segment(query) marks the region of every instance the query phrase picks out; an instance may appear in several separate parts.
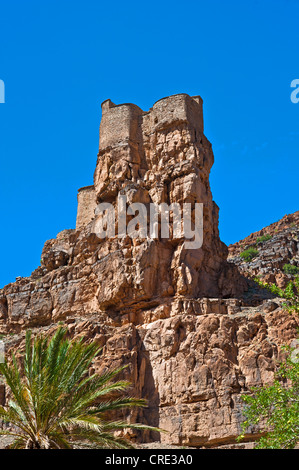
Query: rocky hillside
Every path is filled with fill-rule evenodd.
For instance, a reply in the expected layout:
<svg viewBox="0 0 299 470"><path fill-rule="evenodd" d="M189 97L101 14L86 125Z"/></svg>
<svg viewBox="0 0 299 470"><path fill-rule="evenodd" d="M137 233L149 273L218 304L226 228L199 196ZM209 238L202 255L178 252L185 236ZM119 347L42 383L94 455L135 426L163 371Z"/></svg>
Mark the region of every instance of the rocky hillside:
<svg viewBox="0 0 299 470"><path fill-rule="evenodd" d="M213 201L209 183L209 173L213 163L212 146L203 133L202 99L198 96L176 95L159 101L147 112L132 104L115 105L109 100L103 103L103 113L100 131L100 145L93 185L81 189L78 196L77 229L64 231L45 243L41 265L27 278L20 278L0 290L0 333L7 349L22 347L26 329L51 332L61 323L67 326L70 337L96 341L104 349L93 365L93 370L101 372L107 368L126 364L125 378L132 382L132 394L148 399L148 408L126 417L166 429L168 433L159 435L147 434L130 436L137 441L160 441L165 444L199 447L216 447L235 444L242 420L242 393L247 393L250 387L272 382L277 359L281 357L281 345L291 342L297 335L298 320L282 310L281 299L275 299L246 279L246 272L252 270L258 259L269 263L256 269L270 269L264 274L275 275L274 269L282 269L285 262L295 262L298 249L292 220L281 225L282 230L266 232L274 236L259 247L259 257L247 264L241 262L240 253L248 245L257 243L258 233L228 249L218 238L218 207ZM132 238L127 235L101 238L98 233L99 216L95 210L98 203L110 203L117 209L117 196L120 191L130 203L203 203L204 240L201 248L188 250L182 238ZM260 434L260 429L250 429L245 440L252 443ZM0 402L5 403L5 390L0 386Z"/></svg>
<svg viewBox="0 0 299 470"><path fill-rule="evenodd" d="M228 260L239 267L240 271L245 275L258 276L267 282L274 282L280 287L284 287L297 271L299 275L299 211L292 214L286 215L280 220L272 224L236 243L229 246L229 253ZM253 252L253 258L249 254L249 259L244 259L244 255L248 250Z"/></svg>

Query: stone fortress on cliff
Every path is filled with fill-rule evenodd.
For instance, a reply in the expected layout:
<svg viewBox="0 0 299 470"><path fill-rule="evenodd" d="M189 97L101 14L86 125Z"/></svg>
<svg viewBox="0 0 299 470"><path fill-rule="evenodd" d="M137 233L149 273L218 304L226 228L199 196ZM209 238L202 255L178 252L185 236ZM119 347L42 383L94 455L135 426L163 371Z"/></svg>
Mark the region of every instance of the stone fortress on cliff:
<svg viewBox="0 0 299 470"><path fill-rule="evenodd" d="M244 284L234 268L226 262L228 248L219 240L218 225L218 208L212 199L209 183L209 173L214 160L211 144L204 135L202 100L200 96L191 97L186 94L179 94L158 100L149 111L145 112L134 104L124 104L116 105L109 99L102 103L102 118L100 126L100 140L98 158L94 178L94 185L81 188L78 193L78 201L77 230L83 227L95 220L95 210L98 203L105 202L116 204L117 195L121 192L127 196L128 203L137 202L147 204L151 202L158 205L162 203L203 203L204 219L204 237L203 248L193 253L185 249L182 242L172 243L171 248L169 242L156 242L157 251L163 252L168 264L170 263L170 254L180 265L180 270L177 274L177 287L181 293L193 295L227 296L243 292ZM169 292L173 291L172 286L168 285Z"/></svg>
<svg viewBox="0 0 299 470"><path fill-rule="evenodd" d="M99 152L94 177L94 184L78 191L77 229L63 231L44 245L40 265L28 278L20 278L0 290L0 334L5 336L7 349L24 344L25 329L32 328L36 332L52 332L63 321L71 338L97 342L103 349L92 365L92 371L100 373L108 369L127 365L122 377L132 383L132 395L148 399L148 407L125 417L165 429L168 433L157 436L130 436L134 439L159 439L166 444L213 447L234 442L241 429L243 403L240 395L253 386L269 383L273 378L280 345L297 337L297 323L277 305L266 310L261 302L253 306L243 299L249 285L235 265L227 261L228 249L220 239L218 229L218 208L213 200L209 182L209 174L214 161L212 146L203 133L202 98L180 94L161 99L147 112L132 104L115 105L108 99L102 105ZM120 192L126 195L128 204L136 202L145 204L202 203L204 238L200 249L187 250L183 239L133 239L128 236L103 239L98 237L95 228L98 216L94 209L102 202L114 205ZM258 430L251 430L245 438L250 442L260 435ZM5 393L0 394L0 403L5 403Z"/></svg>
<svg viewBox="0 0 299 470"><path fill-rule="evenodd" d="M98 164L101 165L101 157L112 149L122 148L122 152L118 155L129 164L130 174L129 179L136 183L143 178L152 161L146 159L146 150L149 154L150 145L153 141L153 134L162 130L180 123L189 123L203 135L203 119L202 100L200 96L191 97L186 94L180 94L161 99L154 104L153 108L146 112L136 105L130 103L115 105L109 98L102 103L102 119L100 129L100 143L98 157ZM78 211L76 229L86 225L94 218L94 211L99 199L97 189L102 191L102 187L98 188L93 185L78 189Z"/></svg>

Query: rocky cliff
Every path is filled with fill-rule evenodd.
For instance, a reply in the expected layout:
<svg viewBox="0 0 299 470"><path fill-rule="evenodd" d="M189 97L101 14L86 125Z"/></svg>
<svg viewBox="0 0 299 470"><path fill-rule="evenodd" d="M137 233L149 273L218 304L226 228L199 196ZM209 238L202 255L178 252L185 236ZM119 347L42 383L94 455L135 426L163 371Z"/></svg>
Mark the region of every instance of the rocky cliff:
<svg viewBox="0 0 299 470"><path fill-rule="evenodd" d="M289 265L294 267L293 272L299 271L299 211L286 215L280 220L272 224L236 243L229 246L229 255L228 260L239 267L240 271L245 275L250 275L251 277L258 276L266 282L274 282L280 287L284 287L293 278L285 266ZM249 249L255 249L256 253L252 260L246 261L240 255Z"/></svg>
<svg viewBox="0 0 299 470"><path fill-rule="evenodd" d="M209 182L209 173L213 163L212 146L203 133L202 99L182 94L160 100L147 112L132 104L115 105L109 99L103 103L99 150L93 185L79 190L77 225L76 230L66 230L44 244L41 264L29 278L22 278L0 290L0 332L8 348L22 346L25 330L30 327L35 331L53 331L61 321L67 325L70 336L94 340L104 348L92 368L98 371L123 364L129 365L124 374L132 383L132 393L148 400L148 408L129 417L166 429L168 434L141 436L144 441L156 440L176 445L211 447L235 443L242 418L242 404L240 395L253 385L264 384L272 380L275 362L280 355L280 346L296 337L297 320L282 310L280 300L268 298L268 294L252 288L234 262L227 261L228 250L218 237L218 206L213 202ZM199 249L187 250L184 238L141 237L132 238L128 235L100 238L97 227L101 216L96 211L98 203L108 203L117 208L119 194L125 195L128 203L143 203L147 208L150 204L203 203L203 244ZM251 429L245 439L252 442L259 434L259 429ZM230 247L230 257L237 261L238 247ZM3 390L0 399L5 400Z"/></svg>

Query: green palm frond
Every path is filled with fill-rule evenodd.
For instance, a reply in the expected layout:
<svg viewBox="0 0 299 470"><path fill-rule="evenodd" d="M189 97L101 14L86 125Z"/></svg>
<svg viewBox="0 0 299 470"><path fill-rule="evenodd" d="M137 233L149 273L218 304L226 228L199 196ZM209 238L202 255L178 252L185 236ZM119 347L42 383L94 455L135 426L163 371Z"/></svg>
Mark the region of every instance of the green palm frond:
<svg viewBox="0 0 299 470"><path fill-rule="evenodd" d="M107 371L101 375L88 373L91 363L101 351L95 343L85 344L82 339L76 342L66 339L66 330L60 327L51 338L40 336L33 339L30 331L26 332L25 352L20 365L13 354L10 361L0 365L0 372L4 377L12 398L5 407L0 407L0 419L13 426L14 431L4 430L1 434L10 435L15 438L10 448L72 448L76 446L93 447L130 448L131 444L126 440L113 433L128 428L141 430L148 429L159 431L159 429L140 424L131 424L120 421L109 421L109 413L131 407L142 407L147 405L144 400L124 395L131 383L123 380L115 381L117 375L123 371L125 367Z"/></svg>

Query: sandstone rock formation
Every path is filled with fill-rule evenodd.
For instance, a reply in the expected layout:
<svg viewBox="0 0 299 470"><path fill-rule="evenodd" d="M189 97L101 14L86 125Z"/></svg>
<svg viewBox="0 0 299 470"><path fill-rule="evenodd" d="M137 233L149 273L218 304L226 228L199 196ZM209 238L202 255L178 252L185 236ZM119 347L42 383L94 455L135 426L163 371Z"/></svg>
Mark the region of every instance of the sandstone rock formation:
<svg viewBox="0 0 299 470"><path fill-rule="evenodd" d="M202 101L200 97L190 97L186 95L177 95L157 101L149 112L144 112L133 104L114 105L109 99L102 104L102 119L100 129L100 144L97 164L94 177L94 197L89 212L90 220L94 219L94 202L112 202L116 207L116 198L119 193L126 195L128 203L140 202L145 204L178 203L203 203L204 217L204 240L202 250L185 250L184 240L159 240L154 242L147 238L139 243L128 238L120 242L125 243L125 259L135 260L134 266L128 266L128 261L122 260L123 246L114 240L112 251L120 250L116 256L122 265L127 265L121 277L119 269L115 269L115 279L107 287L111 296L106 305L115 306L114 295L118 303L117 289L121 291L119 296L124 297L124 285L126 289L126 302L164 297L176 294L194 297L203 296L228 296L240 294L245 287L235 269L226 262L228 248L219 240L218 225L218 208L212 199L209 183L209 173L213 163L213 155L211 145L203 133L203 124ZM91 187L79 192L78 214L87 214L85 198L90 201ZM106 260L100 268L105 276L105 266L110 270L110 260ZM134 242L139 244L138 248L134 248Z"/></svg>
<svg viewBox="0 0 299 470"><path fill-rule="evenodd" d="M211 145L203 133L202 99L182 94L160 100L146 113L133 104L115 105L109 100L103 102L98 160L94 176L94 185L79 190L77 230L66 230L44 244L41 264L29 278L22 278L0 290L0 334L4 335L7 349L23 345L25 328L33 328L33 332L54 330L59 322L66 323L70 337L96 341L104 349L93 365L95 371L124 364L129 364L123 375L132 382L132 393L148 399L149 407L135 413L130 417L163 428L170 432L160 435L142 435L145 440L161 439L162 443L211 447L235 442L242 419L241 393L246 393L249 386L267 383L272 380L276 360L280 355L280 345L296 337L297 320L283 311L279 299L269 308L269 301L246 291L248 284L234 264L227 261L228 250L218 237L218 208L212 199L209 183L209 173L214 160ZM149 236L134 240L128 236L99 238L96 228L100 216L95 210L98 203L107 202L116 205L119 192L127 196L128 203L204 203L204 235L202 248L188 251L183 238L153 239ZM255 440L260 431L252 428L246 440Z"/></svg>

